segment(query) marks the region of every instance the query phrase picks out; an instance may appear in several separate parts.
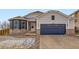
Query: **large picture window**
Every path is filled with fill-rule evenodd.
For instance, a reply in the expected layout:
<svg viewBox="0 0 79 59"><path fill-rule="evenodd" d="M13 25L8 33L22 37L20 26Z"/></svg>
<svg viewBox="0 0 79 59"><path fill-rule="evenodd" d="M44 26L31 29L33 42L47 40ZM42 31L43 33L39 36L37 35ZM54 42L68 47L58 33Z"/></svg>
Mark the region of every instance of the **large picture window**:
<svg viewBox="0 0 79 59"><path fill-rule="evenodd" d="M14 21L10 21L10 28L13 29L27 29L27 22L25 21L20 21L16 20Z"/></svg>
<svg viewBox="0 0 79 59"><path fill-rule="evenodd" d="M21 28L24 29L25 27L25 22L23 20L21 23Z"/></svg>
<svg viewBox="0 0 79 59"><path fill-rule="evenodd" d="M14 21L10 21L10 28L13 29L14 29Z"/></svg>
<svg viewBox="0 0 79 59"><path fill-rule="evenodd" d="M26 25L25 21L21 21L21 29L24 29L25 27L25 23Z"/></svg>
<svg viewBox="0 0 79 59"><path fill-rule="evenodd" d="M25 21L19 21L19 29L24 29L25 27Z"/></svg>
<svg viewBox="0 0 79 59"><path fill-rule="evenodd" d="M19 22L18 21L14 21L14 26L15 30L17 28L19 28Z"/></svg>

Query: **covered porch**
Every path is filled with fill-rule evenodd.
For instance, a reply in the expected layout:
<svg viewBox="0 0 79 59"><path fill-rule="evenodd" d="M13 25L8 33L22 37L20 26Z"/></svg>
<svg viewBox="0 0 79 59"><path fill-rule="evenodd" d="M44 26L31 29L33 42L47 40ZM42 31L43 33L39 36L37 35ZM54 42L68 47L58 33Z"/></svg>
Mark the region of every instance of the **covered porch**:
<svg viewBox="0 0 79 59"><path fill-rule="evenodd" d="M27 22L27 28L28 32L36 32L36 20L34 19L28 19Z"/></svg>
<svg viewBox="0 0 79 59"><path fill-rule="evenodd" d="M15 17L17 18L13 18L8 21L10 21L10 25L11 33L18 33L16 34L21 33L34 32L36 32L36 20L32 19L26 19L22 17Z"/></svg>

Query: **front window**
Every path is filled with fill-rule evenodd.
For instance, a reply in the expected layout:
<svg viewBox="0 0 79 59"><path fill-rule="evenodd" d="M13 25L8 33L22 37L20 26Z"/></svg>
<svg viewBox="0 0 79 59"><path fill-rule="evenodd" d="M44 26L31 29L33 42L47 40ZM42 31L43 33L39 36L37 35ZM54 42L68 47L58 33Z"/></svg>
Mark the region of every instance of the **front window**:
<svg viewBox="0 0 79 59"><path fill-rule="evenodd" d="M19 21L19 29L27 29L27 22L25 21Z"/></svg>
<svg viewBox="0 0 79 59"><path fill-rule="evenodd" d="M19 24L18 21L14 21L14 27L15 29L18 28Z"/></svg>
<svg viewBox="0 0 79 59"><path fill-rule="evenodd" d="M52 18L50 19L55 20L55 16L54 15L50 17Z"/></svg>
<svg viewBox="0 0 79 59"><path fill-rule="evenodd" d="M21 29L24 29L25 27L25 22L23 20L21 23Z"/></svg>
<svg viewBox="0 0 79 59"><path fill-rule="evenodd" d="M13 21L10 21L10 28L13 29L14 28L14 24Z"/></svg>

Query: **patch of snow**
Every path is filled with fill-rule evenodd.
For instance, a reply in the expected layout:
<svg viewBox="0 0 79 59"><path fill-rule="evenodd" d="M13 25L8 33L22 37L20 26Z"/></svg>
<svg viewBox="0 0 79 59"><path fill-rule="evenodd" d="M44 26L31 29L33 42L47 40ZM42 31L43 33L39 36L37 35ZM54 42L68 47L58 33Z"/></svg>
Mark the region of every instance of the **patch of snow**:
<svg viewBox="0 0 79 59"><path fill-rule="evenodd" d="M32 47L33 46L37 43L37 40L34 38L14 38L14 40L10 39L4 40L6 41L1 41L0 44L0 48L1 46L4 47L8 48L16 46L18 47L19 46L24 46L28 48ZM15 41L15 39L16 39L16 40Z"/></svg>
<svg viewBox="0 0 79 59"><path fill-rule="evenodd" d="M37 40L30 38L32 39L25 40L23 44L24 45L28 47L28 48L35 45L36 41Z"/></svg>

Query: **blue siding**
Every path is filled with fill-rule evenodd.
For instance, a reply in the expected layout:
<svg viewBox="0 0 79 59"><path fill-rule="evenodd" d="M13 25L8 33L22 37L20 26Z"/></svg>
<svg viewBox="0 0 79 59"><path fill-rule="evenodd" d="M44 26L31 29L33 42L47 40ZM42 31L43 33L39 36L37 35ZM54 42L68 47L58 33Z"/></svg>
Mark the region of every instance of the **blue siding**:
<svg viewBox="0 0 79 59"><path fill-rule="evenodd" d="M64 24L41 24L41 28L40 33L42 35L61 35L65 34L66 30L66 25Z"/></svg>

